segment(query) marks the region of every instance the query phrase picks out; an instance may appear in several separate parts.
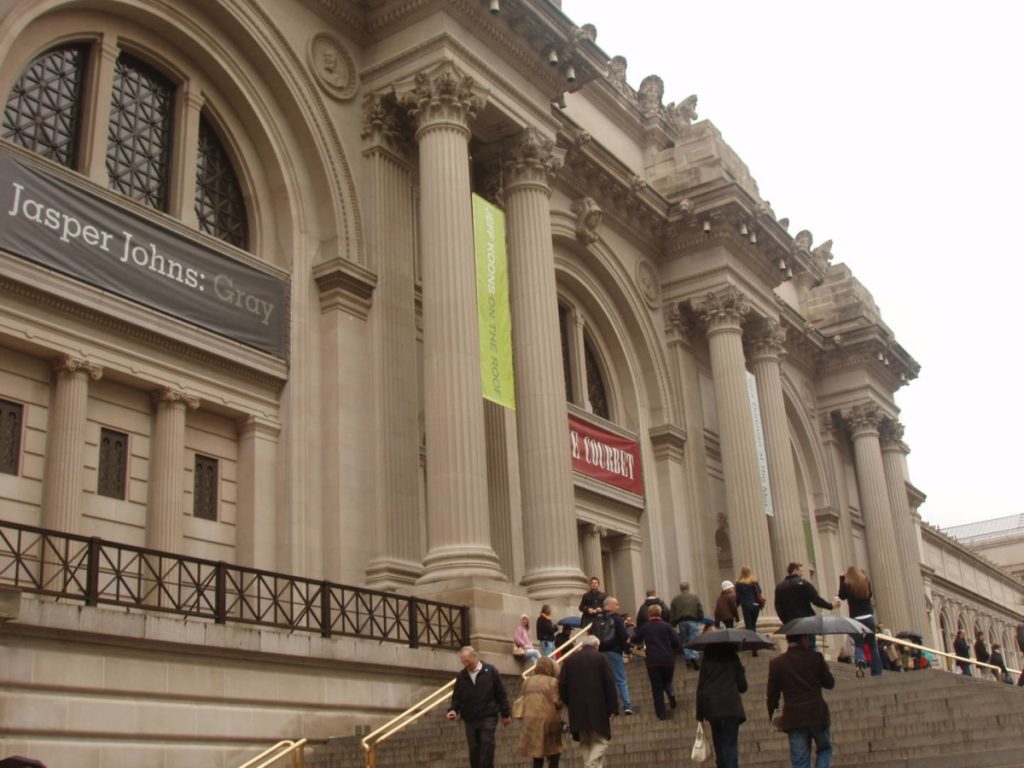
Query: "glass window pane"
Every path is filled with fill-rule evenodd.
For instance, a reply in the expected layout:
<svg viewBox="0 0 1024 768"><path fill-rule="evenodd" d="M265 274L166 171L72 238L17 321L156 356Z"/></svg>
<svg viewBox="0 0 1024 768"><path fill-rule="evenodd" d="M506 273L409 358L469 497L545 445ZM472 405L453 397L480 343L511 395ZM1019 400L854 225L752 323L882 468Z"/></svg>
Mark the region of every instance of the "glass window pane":
<svg viewBox="0 0 1024 768"><path fill-rule="evenodd" d="M116 60L108 133L107 168L111 188L159 210L166 210L174 87L169 80L138 60L123 53Z"/></svg>
<svg viewBox="0 0 1024 768"><path fill-rule="evenodd" d="M97 494L118 499L126 499L126 486L128 459L128 435L117 431L102 428L100 437Z"/></svg>
<svg viewBox="0 0 1024 768"><path fill-rule="evenodd" d="M53 50L39 56L24 70L9 94L4 111L2 137L68 167L74 167L76 162L77 132L82 99L81 92L87 49L83 46L72 46Z"/></svg>
<svg viewBox="0 0 1024 768"><path fill-rule="evenodd" d="M22 430L23 404L0 400L0 473L18 475Z"/></svg>
<svg viewBox="0 0 1024 768"><path fill-rule="evenodd" d="M218 463L217 459L197 454L195 457L194 474L193 516L199 518L210 520L217 520L218 482Z"/></svg>
<svg viewBox="0 0 1024 768"><path fill-rule="evenodd" d="M224 146L209 120L202 116L200 122L195 208L201 230L241 248L247 248L247 220L245 204L240 183Z"/></svg>
<svg viewBox="0 0 1024 768"><path fill-rule="evenodd" d="M587 378L588 398L593 414L609 420L610 415L605 386L597 358L588 340L584 341L585 362Z"/></svg>

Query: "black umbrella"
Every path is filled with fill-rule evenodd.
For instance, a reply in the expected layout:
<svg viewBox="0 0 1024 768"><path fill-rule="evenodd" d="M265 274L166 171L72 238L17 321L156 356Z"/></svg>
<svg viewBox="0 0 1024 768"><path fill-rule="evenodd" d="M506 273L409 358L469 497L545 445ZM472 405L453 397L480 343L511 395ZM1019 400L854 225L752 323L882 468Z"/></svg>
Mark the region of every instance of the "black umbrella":
<svg viewBox="0 0 1024 768"><path fill-rule="evenodd" d="M909 631L906 630L898 632L895 636L896 638L910 641L920 645L923 641L923 636L921 633L914 631Z"/></svg>
<svg viewBox="0 0 1024 768"><path fill-rule="evenodd" d="M783 635L808 635L847 634L851 635L872 634L872 630L860 622L850 618L828 614L824 614L796 618L783 625L776 633Z"/></svg>
<svg viewBox="0 0 1024 768"><path fill-rule="evenodd" d="M688 643L687 647L691 649L700 649L713 645L726 644L735 646L739 650L753 650L775 648L775 644L769 637L747 629L730 628L702 633Z"/></svg>
<svg viewBox="0 0 1024 768"><path fill-rule="evenodd" d="M557 624L564 627L575 628L579 628L581 625L581 616L570 616L558 620Z"/></svg>

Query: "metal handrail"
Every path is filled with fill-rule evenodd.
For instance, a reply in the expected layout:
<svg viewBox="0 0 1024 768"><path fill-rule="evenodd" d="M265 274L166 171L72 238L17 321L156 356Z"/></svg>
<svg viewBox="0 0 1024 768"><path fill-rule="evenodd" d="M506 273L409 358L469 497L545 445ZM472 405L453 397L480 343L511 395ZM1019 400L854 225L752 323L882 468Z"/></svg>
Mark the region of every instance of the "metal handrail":
<svg viewBox="0 0 1024 768"><path fill-rule="evenodd" d="M292 768L304 768L304 753L303 748L308 739L303 738L298 741L284 740L279 742L240 766L238 768L266 768L286 756L292 754Z"/></svg>
<svg viewBox="0 0 1024 768"><path fill-rule="evenodd" d="M456 680L452 679L428 695L362 738L359 743L366 753L366 768L376 768L376 749L382 743L417 720L421 718L445 701L447 695L454 687ZM549 657L558 653L575 642L578 637L589 632L589 627L583 627L549 655ZM523 679L536 668L536 662L522 674ZM582 646L577 646L563 654L563 658L575 652Z"/></svg>
<svg viewBox="0 0 1024 768"><path fill-rule="evenodd" d="M558 653L567 646L574 644L577 638L590 632L590 625L583 627L576 633L571 635L569 639L560 646L556 647L551 653L546 655L549 657ZM533 673L537 667L537 662L535 662L521 673L521 677L525 680L527 676ZM562 654L560 658L564 659L581 649L584 646L574 645L571 649Z"/></svg>
<svg viewBox="0 0 1024 768"><path fill-rule="evenodd" d="M1002 672L1002 668L992 664L967 657L961 657L957 655L942 651L888 635L876 633L876 641L888 642L910 648L923 651L958 662L962 662L997 671ZM1015 676L1019 676L1021 671L1007 666L1005 671Z"/></svg>

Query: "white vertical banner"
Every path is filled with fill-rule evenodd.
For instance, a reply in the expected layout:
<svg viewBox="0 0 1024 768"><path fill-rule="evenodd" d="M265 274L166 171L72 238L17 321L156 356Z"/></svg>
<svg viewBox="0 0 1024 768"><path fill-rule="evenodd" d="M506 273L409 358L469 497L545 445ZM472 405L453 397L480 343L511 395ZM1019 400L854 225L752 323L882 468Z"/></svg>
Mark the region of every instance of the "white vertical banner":
<svg viewBox="0 0 1024 768"><path fill-rule="evenodd" d="M755 435L755 441L762 492L762 503L766 515L774 516L773 506L764 436L761 417L755 376L748 371L746 375L747 386Z"/></svg>

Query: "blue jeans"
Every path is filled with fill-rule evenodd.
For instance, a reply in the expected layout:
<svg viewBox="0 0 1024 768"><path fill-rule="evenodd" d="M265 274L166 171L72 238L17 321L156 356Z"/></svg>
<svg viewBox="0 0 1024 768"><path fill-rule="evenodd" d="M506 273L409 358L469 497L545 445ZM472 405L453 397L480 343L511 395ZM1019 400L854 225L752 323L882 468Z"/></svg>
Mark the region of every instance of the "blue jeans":
<svg viewBox="0 0 1024 768"><path fill-rule="evenodd" d="M623 710L632 710L632 705L628 686L624 659L621 652L609 651L601 651L602 655L610 661L614 676L617 690L622 701Z"/></svg>
<svg viewBox="0 0 1024 768"><path fill-rule="evenodd" d="M699 635L700 629L697 621L682 620L677 623L677 628L681 636L681 640L684 647L684 658L688 661L694 661L698 659L699 655L697 651L686 647L688 643Z"/></svg>
<svg viewBox="0 0 1024 768"><path fill-rule="evenodd" d="M749 606L743 605L741 607L745 628L752 631L756 631L757 620L761 609L758 605Z"/></svg>
<svg viewBox="0 0 1024 768"><path fill-rule="evenodd" d="M811 768L811 745L812 739L816 747L816 759L813 768L830 768L832 761L832 746L829 727L817 727L799 728L788 731L792 768Z"/></svg>
<svg viewBox="0 0 1024 768"><path fill-rule="evenodd" d="M740 725L740 720L736 718L727 718L710 721L716 760L716 768L738 768L738 733Z"/></svg>
<svg viewBox="0 0 1024 768"><path fill-rule="evenodd" d="M882 665L882 660L877 645L876 636L874 633L855 636L855 652L856 660L860 662L864 661L865 654L864 650L865 646L870 650L871 656L871 676L881 675L883 670ZM876 630L876 624L873 616L868 616L861 619L856 619L872 630Z"/></svg>
<svg viewBox="0 0 1024 768"><path fill-rule="evenodd" d="M543 656L548 656L552 654L556 650L556 645L555 641L549 640L541 640L540 643L541 648L541 652Z"/></svg>

